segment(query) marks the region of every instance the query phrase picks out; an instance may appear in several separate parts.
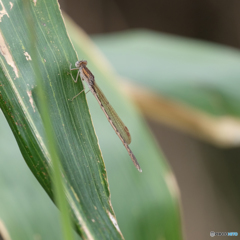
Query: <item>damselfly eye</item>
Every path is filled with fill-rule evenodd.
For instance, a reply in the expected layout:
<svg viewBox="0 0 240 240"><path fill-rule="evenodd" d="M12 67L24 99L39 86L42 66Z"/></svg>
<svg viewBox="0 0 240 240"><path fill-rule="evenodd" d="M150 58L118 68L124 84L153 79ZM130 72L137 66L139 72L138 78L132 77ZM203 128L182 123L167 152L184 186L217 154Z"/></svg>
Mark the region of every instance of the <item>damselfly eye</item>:
<svg viewBox="0 0 240 240"><path fill-rule="evenodd" d="M81 61L77 61L75 64L76 67L79 68L81 64Z"/></svg>

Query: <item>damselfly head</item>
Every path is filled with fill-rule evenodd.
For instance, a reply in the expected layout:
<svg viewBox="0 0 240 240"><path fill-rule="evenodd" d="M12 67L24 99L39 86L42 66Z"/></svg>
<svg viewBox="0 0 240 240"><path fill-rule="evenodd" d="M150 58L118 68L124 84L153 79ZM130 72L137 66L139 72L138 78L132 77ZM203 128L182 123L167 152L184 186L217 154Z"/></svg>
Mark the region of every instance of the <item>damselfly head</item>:
<svg viewBox="0 0 240 240"><path fill-rule="evenodd" d="M87 61L83 60L81 61L77 61L75 64L76 67L79 68L83 66L86 66L87 65Z"/></svg>

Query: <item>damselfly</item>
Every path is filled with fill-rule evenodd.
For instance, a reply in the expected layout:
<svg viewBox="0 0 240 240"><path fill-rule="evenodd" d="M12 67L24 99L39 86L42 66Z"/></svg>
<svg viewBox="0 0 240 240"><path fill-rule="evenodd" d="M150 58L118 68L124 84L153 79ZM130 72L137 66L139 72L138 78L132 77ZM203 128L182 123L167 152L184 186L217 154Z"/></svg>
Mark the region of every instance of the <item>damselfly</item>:
<svg viewBox="0 0 240 240"><path fill-rule="evenodd" d="M140 173L142 170L136 158L132 152L128 145L131 143L131 136L128 129L119 117L116 112L110 104L101 90L96 83L94 76L91 72L86 66L87 65L87 61L77 61L75 64L76 68L71 69L71 65L69 70L78 70L76 80L72 77L74 82L76 83L78 79L79 75L80 75L81 80L86 82L88 85L90 90L97 100L102 110L106 116L109 122L120 139L128 152L134 164ZM74 97L73 96L72 100L82 93L85 89L85 87L83 90Z"/></svg>

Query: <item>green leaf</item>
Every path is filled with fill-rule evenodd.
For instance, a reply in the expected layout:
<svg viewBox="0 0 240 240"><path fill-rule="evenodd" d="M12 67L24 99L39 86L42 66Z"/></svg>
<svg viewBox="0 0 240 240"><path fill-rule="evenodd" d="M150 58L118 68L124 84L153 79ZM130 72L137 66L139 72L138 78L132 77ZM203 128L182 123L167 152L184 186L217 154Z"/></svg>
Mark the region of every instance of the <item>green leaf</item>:
<svg viewBox="0 0 240 240"><path fill-rule="evenodd" d="M240 74L240 52L235 49L215 44L178 37L151 31L139 30L133 30L120 33L97 36L93 38L95 42L114 66L119 74L128 79L133 83L127 87L129 94L139 106L145 115L154 120L159 121L187 132L197 137L221 147L226 147L239 146L240 142L240 124L239 119L240 113L240 109L238 105L239 95L238 90L240 86L239 82Z"/></svg>
<svg viewBox="0 0 240 240"><path fill-rule="evenodd" d="M239 93L238 95L240 71L239 65L240 63L240 52L236 49L215 44L149 31L143 30L137 30L120 33L97 36L92 39L106 56L120 75L124 77L128 77L134 83L139 84L150 89L156 93L185 103L210 114L218 116L227 115L240 116L240 110L238 103Z"/></svg>
<svg viewBox="0 0 240 240"><path fill-rule="evenodd" d="M87 97L91 113L105 161L109 179L112 201L119 225L126 239L159 239L178 240L182 239L182 235L179 204L179 190L174 176L164 158L161 154L157 145L144 121L140 117L137 109L128 98L121 90L119 83L116 81L117 77L109 64L96 47L80 29L69 19L65 16L68 32L78 53L79 59L88 60L88 65L95 76L95 79L101 88L111 104L129 129L132 137L132 142L130 146L140 164L143 171L141 174L134 168L132 163L128 154L108 122L94 97L89 93Z"/></svg>
<svg viewBox="0 0 240 240"><path fill-rule="evenodd" d="M22 1L15 1L10 4L6 1L2 1L1 30L0 40L1 46L0 91L0 105L17 141L22 154L29 167L50 197L54 199L51 180L51 169L52 165L41 115L33 96L36 91L36 74L33 63L32 58L37 57L38 66L43 80L45 94L56 139L58 153L63 169L62 177L65 182L67 198L72 211L72 215L78 232L84 239L122 239L121 233L117 226L114 213L110 202L108 185L105 167L95 134L84 94L78 97L77 101L72 102L68 101L82 89L82 83L75 84L69 74L70 63L76 62L77 58L67 35L62 19L57 1L31 1L31 10L27 11ZM31 39L28 27L29 14L33 16L32 22L36 35L35 46L37 53L35 57L31 49Z"/></svg>

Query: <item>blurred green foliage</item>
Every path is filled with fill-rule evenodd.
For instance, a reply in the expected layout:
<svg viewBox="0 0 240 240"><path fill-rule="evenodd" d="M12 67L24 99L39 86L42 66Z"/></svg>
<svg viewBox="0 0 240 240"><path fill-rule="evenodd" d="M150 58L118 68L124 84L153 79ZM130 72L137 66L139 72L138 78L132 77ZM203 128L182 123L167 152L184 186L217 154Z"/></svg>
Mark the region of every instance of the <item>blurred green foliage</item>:
<svg viewBox="0 0 240 240"><path fill-rule="evenodd" d="M93 37L94 41L116 70L121 76L129 78L134 84L139 85L151 90L156 93L174 100L182 102L211 115L220 116L228 115L237 117L240 116L240 109L238 105L240 82L240 53L237 49L197 40L193 40L176 36L144 30L132 30L118 33L99 35Z"/></svg>

